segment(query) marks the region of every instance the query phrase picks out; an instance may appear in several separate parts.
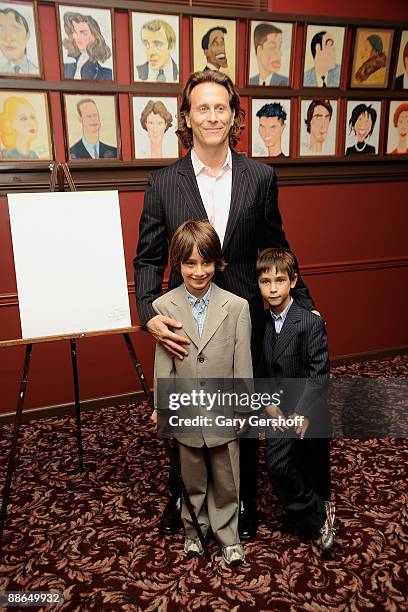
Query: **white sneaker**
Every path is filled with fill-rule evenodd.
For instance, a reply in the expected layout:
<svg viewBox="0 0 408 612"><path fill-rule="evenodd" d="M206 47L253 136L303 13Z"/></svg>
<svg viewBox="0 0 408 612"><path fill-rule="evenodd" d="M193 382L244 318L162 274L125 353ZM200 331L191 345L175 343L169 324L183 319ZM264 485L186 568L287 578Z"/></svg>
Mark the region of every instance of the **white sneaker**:
<svg viewBox="0 0 408 612"><path fill-rule="evenodd" d="M198 557L203 555L203 548L199 540L193 540L187 537L185 538L184 547L184 551L187 555L187 556L191 558L194 557Z"/></svg>
<svg viewBox="0 0 408 612"><path fill-rule="evenodd" d="M223 557L225 561L228 565L239 565L245 561L245 554L242 545L238 543L233 545L223 547Z"/></svg>
<svg viewBox="0 0 408 612"><path fill-rule="evenodd" d="M336 533L335 520L335 515L336 509L335 502L325 501L326 513L326 520L320 531L318 538L313 540L316 545L323 551L328 551L333 547L335 540Z"/></svg>

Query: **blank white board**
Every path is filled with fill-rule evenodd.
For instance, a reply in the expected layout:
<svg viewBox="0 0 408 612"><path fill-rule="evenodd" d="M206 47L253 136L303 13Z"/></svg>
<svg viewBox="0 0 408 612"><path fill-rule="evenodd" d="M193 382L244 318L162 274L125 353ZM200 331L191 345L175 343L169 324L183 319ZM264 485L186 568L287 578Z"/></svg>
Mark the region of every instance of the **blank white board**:
<svg viewBox="0 0 408 612"><path fill-rule="evenodd" d="M131 324L118 195L118 191L99 191L95 192L39 193L8 195L8 200L22 331L22 338L28 338L127 327Z"/></svg>

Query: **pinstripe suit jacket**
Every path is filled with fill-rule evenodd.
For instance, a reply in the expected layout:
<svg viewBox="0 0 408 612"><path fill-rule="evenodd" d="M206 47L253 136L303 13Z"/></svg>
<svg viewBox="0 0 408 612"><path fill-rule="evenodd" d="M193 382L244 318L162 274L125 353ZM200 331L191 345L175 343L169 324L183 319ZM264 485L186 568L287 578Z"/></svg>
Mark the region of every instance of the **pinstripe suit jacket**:
<svg viewBox="0 0 408 612"><path fill-rule="evenodd" d="M266 326L263 346L264 368L264 375L273 380L274 391L282 389L281 402L281 408L286 415L296 412L309 418L312 424L315 436L319 430L321 436L328 432L328 413L326 400L327 392L327 386L330 368L325 323L323 319L299 306L294 301L289 309L280 333L276 337L276 341L272 342L274 322L268 308L265 312Z"/></svg>
<svg viewBox="0 0 408 612"><path fill-rule="evenodd" d="M278 191L275 173L271 167L236 153L232 150L232 186L230 211L222 250L228 265L223 273L218 273L214 280L219 286L249 301L253 328L263 317L263 306L255 275L255 266L258 250L268 247L289 248L282 226L282 221L278 206ZM136 296L139 318L143 325L156 314L151 303L161 295L164 272L168 261L168 244L177 228L184 222L191 219L198 220L208 219L199 191L189 152L185 157L170 166L155 172L151 176L145 193L144 206L140 222L137 254L134 260ZM293 292L293 297L306 308L313 309L314 305L307 288L300 277ZM181 275L171 271L168 288L172 289L182 283Z"/></svg>

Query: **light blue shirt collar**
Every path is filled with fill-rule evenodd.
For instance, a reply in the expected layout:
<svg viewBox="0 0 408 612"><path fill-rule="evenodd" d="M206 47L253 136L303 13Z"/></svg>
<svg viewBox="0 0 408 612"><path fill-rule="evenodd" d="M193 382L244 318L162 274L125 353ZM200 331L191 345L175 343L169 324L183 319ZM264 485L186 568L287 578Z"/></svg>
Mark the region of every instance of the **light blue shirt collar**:
<svg viewBox="0 0 408 612"><path fill-rule="evenodd" d="M82 142L89 154L92 158L99 158L99 140L94 144L89 143L85 137L86 136L82 136ZM96 147L97 153L97 157L95 157L95 145Z"/></svg>
<svg viewBox="0 0 408 612"><path fill-rule="evenodd" d="M286 318L288 312L293 302L293 298L291 297L290 296L290 301L288 305L284 310L283 312L278 315L276 315L270 308L270 313L275 323L275 327L276 333L280 333L281 330Z"/></svg>
<svg viewBox="0 0 408 612"><path fill-rule="evenodd" d="M211 292L211 283L206 293L202 298L198 298L193 295L185 288L185 289L189 303L193 306L198 302L202 300L207 308L209 303Z"/></svg>

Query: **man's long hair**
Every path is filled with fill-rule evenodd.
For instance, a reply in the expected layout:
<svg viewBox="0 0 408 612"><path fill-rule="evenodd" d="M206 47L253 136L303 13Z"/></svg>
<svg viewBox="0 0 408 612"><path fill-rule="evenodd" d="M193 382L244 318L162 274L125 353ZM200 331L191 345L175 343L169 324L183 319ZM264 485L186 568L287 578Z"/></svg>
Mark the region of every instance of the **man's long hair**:
<svg viewBox="0 0 408 612"><path fill-rule="evenodd" d="M241 108L240 96L236 87L228 76L222 72L207 70L196 72L191 74L186 83L183 91L180 112L179 128L176 132L183 146L187 149L193 148L193 141L192 130L187 125L185 116L190 112L191 106L191 91L198 85L202 83L213 83L221 85L228 91L230 108L234 113L234 121L229 133L229 143L231 147L235 147L239 140L241 131L244 126L245 111Z"/></svg>

